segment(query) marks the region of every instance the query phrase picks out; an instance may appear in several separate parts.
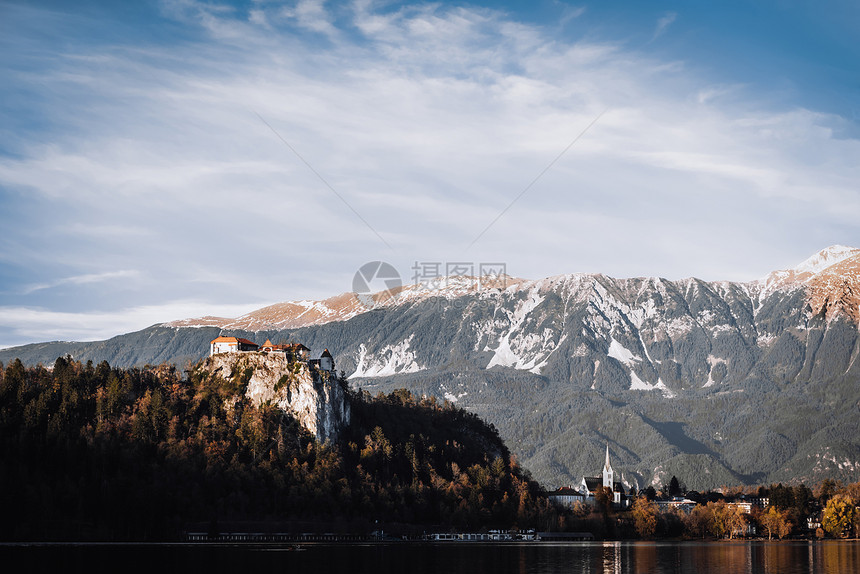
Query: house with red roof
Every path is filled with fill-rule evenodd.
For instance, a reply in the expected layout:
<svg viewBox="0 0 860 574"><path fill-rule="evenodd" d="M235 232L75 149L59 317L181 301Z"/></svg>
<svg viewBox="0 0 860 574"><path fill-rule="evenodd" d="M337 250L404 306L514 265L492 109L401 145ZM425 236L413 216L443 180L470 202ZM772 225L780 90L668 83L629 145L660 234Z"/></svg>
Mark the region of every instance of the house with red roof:
<svg viewBox="0 0 860 574"><path fill-rule="evenodd" d="M231 353L245 351L256 351L260 348L257 344L247 339L234 337L220 336L210 342L210 356L221 353Z"/></svg>

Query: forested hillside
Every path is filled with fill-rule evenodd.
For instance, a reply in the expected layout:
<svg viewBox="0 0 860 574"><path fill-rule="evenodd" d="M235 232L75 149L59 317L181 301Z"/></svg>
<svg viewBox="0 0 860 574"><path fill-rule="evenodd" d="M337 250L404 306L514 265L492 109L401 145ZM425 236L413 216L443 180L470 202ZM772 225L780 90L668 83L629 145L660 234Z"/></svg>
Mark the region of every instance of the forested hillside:
<svg viewBox="0 0 860 574"><path fill-rule="evenodd" d="M219 524L245 522L332 531L368 532L379 524L446 525L464 528L530 526L555 519L537 485L516 465L494 428L462 409L430 399L419 400L403 389L383 397L351 392L352 421L339 442L320 444L290 416L269 404L253 405L244 395L248 372L220 378L198 367L184 374L170 366L122 369L59 358L50 369L25 366L16 360L0 371L0 485L2 512L0 540L177 540L189 524Z"/></svg>

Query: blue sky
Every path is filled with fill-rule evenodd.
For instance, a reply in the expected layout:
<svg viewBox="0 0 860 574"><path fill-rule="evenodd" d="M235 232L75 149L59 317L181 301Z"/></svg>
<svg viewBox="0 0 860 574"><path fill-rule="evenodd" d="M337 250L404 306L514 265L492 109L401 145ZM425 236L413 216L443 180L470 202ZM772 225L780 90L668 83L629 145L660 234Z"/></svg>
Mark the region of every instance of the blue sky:
<svg viewBox="0 0 860 574"><path fill-rule="evenodd" d="M59 339L98 339L178 318L208 314L231 316L277 301L324 297L350 290L353 273L368 260L390 261L408 282L414 262L505 262L511 275L532 278L581 271L623 276L749 280L795 264L830 244L860 245L860 7L846 2L437 2L207 2L168 0L157 2L0 2L0 198L0 346Z"/></svg>

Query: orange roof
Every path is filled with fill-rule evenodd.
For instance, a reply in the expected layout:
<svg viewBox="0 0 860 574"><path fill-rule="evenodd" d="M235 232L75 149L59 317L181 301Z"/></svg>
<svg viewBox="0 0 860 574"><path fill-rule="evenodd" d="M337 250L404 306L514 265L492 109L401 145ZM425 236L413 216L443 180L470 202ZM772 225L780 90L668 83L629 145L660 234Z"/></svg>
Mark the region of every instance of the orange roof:
<svg viewBox="0 0 860 574"><path fill-rule="evenodd" d="M263 345L265 347L273 346L272 342L267 337L267 339Z"/></svg>
<svg viewBox="0 0 860 574"><path fill-rule="evenodd" d="M243 338L229 337L224 336L220 336L210 342L210 344L219 343L240 343L248 345L258 346L257 344L247 339Z"/></svg>

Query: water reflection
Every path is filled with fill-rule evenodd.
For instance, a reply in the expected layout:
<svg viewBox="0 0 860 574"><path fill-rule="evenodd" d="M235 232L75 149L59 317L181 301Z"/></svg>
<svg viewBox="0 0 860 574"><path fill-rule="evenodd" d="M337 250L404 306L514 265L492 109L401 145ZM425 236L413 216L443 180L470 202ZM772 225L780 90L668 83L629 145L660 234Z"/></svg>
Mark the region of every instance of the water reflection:
<svg viewBox="0 0 860 574"><path fill-rule="evenodd" d="M698 543L631 543L633 551L629 557L622 551L622 560L616 560L613 571L637 574L643 573L684 572L734 574L772 573L787 574L818 573L834 574L848 572L860 572L860 542L828 541L824 542L730 542Z"/></svg>
<svg viewBox="0 0 860 574"><path fill-rule="evenodd" d="M621 574L622 571L621 542L603 542L603 574Z"/></svg>
<svg viewBox="0 0 860 574"><path fill-rule="evenodd" d="M658 561L657 556L657 549L654 544L646 543L639 543L633 545L633 561L641 572L653 572L657 570L657 565Z"/></svg>
<svg viewBox="0 0 860 574"><path fill-rule="evenodd" d="M340 545L308 544L298 551L284 546L213 545L171 546L144 545L114 546L0 546L0 559L5 563L28 563L33 571L86 572L90 574L115 571L115 564L133 564L145 571L161 570L216 573L299 572L327 573L422 574L553 574L557 573L626 574L693 572L697 574L835 574L860 572L860 541L796 542L736 542L636 542L509 544L496 545L475 543L363 545Z"/></svg>
<svg viewBox="0 0 860 574"><path fill-rule="evenodd" d="M524 545L517 550L516 571L521 574L583 573L588 574L630 574L692 572L699 574L831 574L860 572L860 542L831 541L823 542L734 542L690 542L614 542L547 545ZM493 562L493 566L480 557L480 552L473 548L474 553L466 553L457 564L471 574L497 574L507 571L504 559ZM502 549L492 551L498 559Z"/></svg>

